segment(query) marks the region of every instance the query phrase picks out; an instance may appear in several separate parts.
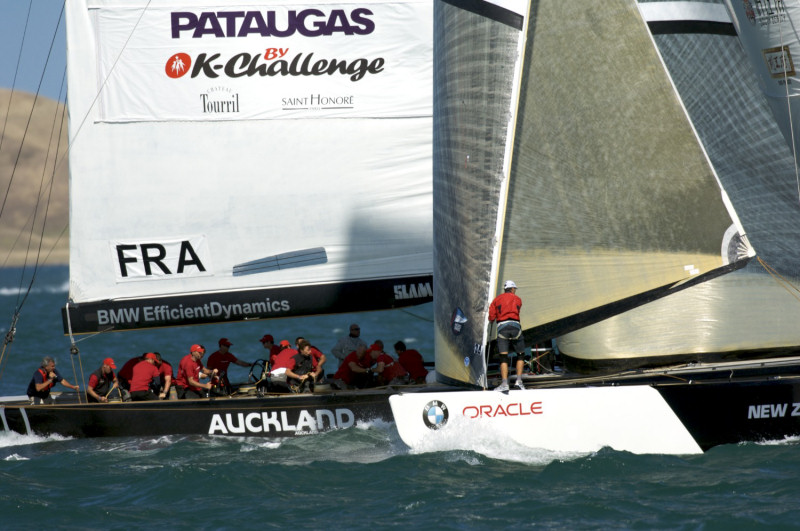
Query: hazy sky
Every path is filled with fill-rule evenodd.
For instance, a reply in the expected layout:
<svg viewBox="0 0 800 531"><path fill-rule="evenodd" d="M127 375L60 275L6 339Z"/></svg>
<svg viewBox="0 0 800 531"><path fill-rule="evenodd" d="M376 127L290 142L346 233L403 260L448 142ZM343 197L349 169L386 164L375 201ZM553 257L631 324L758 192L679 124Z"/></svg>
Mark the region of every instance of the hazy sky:
<svg viewBox="0 0 800 531"><path fill-rule="evenodd" d="M64 0L0 0L0 87L36 93L41 82L40 94L53 99L65 100L66 90L65 68L66 60L66 43L64 23L62 11ZM62 79L65 85L62 90Z"/></svg>

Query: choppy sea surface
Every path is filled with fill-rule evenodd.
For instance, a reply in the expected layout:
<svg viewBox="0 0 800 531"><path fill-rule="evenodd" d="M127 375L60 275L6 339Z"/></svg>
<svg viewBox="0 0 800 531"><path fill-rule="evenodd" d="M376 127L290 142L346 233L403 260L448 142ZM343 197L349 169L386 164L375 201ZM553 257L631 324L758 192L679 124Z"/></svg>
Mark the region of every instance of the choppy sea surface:
<svg viewBox="0 0 800 531"><path fill-rule="evenodd" d="M800 440L792 440L723 446L697 456L639 456L607 449L583 455L506 448L484 436L476 437L471 451L414 453L403 444L392 424L375 422L319 435L274 441L252 438L193 437L119 438L85 440L0 433L0 529L174 528L179 529L371 529L375 528L490 529L525 527L564 529L775 529L800 527ZM193 342L215 345L219 337L229 337L234 354L249 361L261 355L259 339L265 332L287 340L303 334L326 352L352 321L360 323L365 340L383 339L387 344L402 339L432 360L432 308L425 306L398 311L267 321L99 335L79 342L80 356L69 355L69 340L62 333L60 310L67 298L67 267L49 267L38 271L34 289L22 307L16 338L0 357L0 395L21 395L44 354L55 357L63 376L81 384L107 355L120 362L149 350L157 350L175 364ZM21 269L0 269L0 331L5 334L20 300Z"/></svg>

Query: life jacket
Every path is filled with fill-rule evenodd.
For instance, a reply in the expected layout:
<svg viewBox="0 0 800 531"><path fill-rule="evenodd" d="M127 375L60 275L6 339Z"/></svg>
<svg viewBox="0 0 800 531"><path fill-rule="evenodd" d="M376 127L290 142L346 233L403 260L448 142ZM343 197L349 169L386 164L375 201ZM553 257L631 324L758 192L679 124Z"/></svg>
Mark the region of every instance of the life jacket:
<svg viewBox="0 0 800 531"><path fill-rule="evenodd" d="M43 380L43 382L49 382L45 388L42 390L48 390L55 386L56 381L49 381L49 376L46 371L42 368L39 368L38 371L42 376Z"/></svg>
<svg viewBox="0 0 800 531"><path fill-rule="evenodd" d="M91 374L97 377L97 383L94 389L97 394L101 396L105 396L111 388L111 384L113 380L110 380L103 372L101 367ZM113 377L113 371L109 376Z"/></svg>
<svg viewBox="0 0 800 531"><path fill-rule="evenodd" d="M299 353L292 357L294 361L294 368L291 370L296 374L301 375L309 373L313 371L313 365L312 356L307 357Z"/></svg>
<svg viewBox="0 0 800 531"><path fill-rule="evenodd" d="M54 386L56 382L49 381L49 378L47 372L43 368L39 368L38 371L42 376L43 382L47 382L46 386L41 390L36 390L36 382L34 377L29 384L27 391L27 395L30 397L35 397L44 399L48 398L50 393L50 389Z"/></svg>

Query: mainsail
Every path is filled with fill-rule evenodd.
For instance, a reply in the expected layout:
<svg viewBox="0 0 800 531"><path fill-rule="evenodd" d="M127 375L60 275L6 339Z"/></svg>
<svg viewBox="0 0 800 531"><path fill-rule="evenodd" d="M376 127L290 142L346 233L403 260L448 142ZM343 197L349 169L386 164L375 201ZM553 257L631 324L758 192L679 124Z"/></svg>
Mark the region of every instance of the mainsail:
<svg viewBox="0 0 800 531"><path fill-rule="evenodd" d="M717 173L759 258L741 270L558 338L558 348L566 356L572 368L599 369L735 358L741 359L797 353L800 342L800 308L795 287L800 277L797 243L800 239L796 166L790 145L781 134L788 122L778 123L764 93L762 81L754 70L724 3L720 2L640 2L640 6L672 78ZM769 29L769 19L763 12L757 25L746 19L735 27L746 33L759 26ZM784 18L785 12L780 2L772 5ZM766 6L762 3L752 5L761 13Z"/></svg>
<svg viewBox="0 0 800 531"><path fill-rule="evenodd" d="M244 0L233 5L183 2L69 0L67 9L70 131L70 302L65 312L65 331L82 332L381 309L425 302L432 298L431 146L432 40L430 0L368 0L354 4L330 0L291 4Z"/></svg>
<svg viewBox="0 0 800 531"><path fill-rule="evenodd" d="M562 334L663 296L702 279L742 266L752 251L728 258L726 234L743 234L636 5L634 1L591 2L533 1L515 10L499 3L446 0L435 7L434 181L436 365L442 380L485 386L484 352L491 336L486 320L488 305L504 279L514 279L524 302L521 318L528 342Z"/></svg>

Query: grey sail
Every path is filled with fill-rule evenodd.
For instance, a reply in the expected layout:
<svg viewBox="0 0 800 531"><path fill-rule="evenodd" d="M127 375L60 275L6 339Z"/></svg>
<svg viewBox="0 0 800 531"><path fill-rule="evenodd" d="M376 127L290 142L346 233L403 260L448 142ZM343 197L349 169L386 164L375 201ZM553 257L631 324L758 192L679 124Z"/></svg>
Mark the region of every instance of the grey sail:
<svg viewBox="0 0 800 531"><path fill-rule="evenodd" d="M486 321L488 305L504 279L514 279L523 299L522 324L528 341L544 340L643 304L710 276L743 265L743 261L722 252L726 233L741 231L635 2L531 2L519 22L495 4L452 1L437 4L435 13L434 174L434 256L437 368L443 380L480 384L484 367L483 355L492 335Z"/></svg>
<svg viewBox="0 0 800 531"><path fill-rule="evenodd" d="M675 362L741 359L797 353L800 345L800 309L796 287L800 274L797 243L800 239L797 181L793 156L769 105L723 3L680 2L680 10L665 18L661 2L640 3L660 52L715 169L759 258L736 272L558 338L557 343L571 367L583 370L614 369L661 365Z"/></svg>

